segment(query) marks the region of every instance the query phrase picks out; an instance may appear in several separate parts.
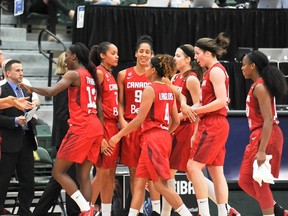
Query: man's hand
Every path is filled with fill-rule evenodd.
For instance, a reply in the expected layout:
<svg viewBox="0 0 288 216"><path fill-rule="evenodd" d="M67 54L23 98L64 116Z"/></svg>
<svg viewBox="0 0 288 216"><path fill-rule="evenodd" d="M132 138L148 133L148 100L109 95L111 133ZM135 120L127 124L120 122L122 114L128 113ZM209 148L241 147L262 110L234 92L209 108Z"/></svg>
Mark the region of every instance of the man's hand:
<svg viewBox="0 0 288 216"><path fill-rule="evenodd" d="M9 101L7 101L10 105L15 107L20 110L28 109L27 110L34 108L33 107L33 106L31 102L27 101L29 98L30 97L18 98L12 96L8 96L7 99Z"/></svg>
<svg viewBox="0 0 288 216"><path fill-rule="evenodd" d="M21 115L21 116L16 117L16 120L19 126L23 127L27 122L26 123L26 118L25 117Z"/></svg>

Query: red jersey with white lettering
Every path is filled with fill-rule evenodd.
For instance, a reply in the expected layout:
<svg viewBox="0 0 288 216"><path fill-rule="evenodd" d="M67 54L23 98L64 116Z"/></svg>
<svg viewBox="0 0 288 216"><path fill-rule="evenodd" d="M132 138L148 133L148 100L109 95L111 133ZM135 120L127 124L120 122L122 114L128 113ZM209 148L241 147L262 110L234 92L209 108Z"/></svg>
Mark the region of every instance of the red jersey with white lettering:
<svg viewBox="0 0 288 216"><path fill-rule="evenodd" d="M103 67L104 66L99 65L96 69L102 71L104 76L103 77L103 82L101 86L102 88L102 104L104 116L104 118L109 119L118 120L118 86L112 74Z"/></svg>
<svg viewBox="0 0 288 216"><path fill-rule="evenodd" d="M183 74L181 74L179 73L174 76L171 81L174 86L185 96L187 101L187 105L191 106L193 105L193 101L190 93L186 86L186 82L189 76L195 76L198 80L197 74L194 72L190 71L189 74L184 77ZM177 99L177 106L178 112L180 112L181 104Z"/></svg>
<svg viewBox="0 0 288 216"><path fill-rule="evenodd" d="M221 68L226 77L225 82L226 92L227 98L227 102L226 106L215 111L207 113L206 113L202 116L215 115L220 115L227 116L228 107L229 91L229 77L225 68L221 63L215 63L211 68L206 71L204 75L202 84L201 89L201 94L200 101L202 105L203 106L210 103L215 100L216 100L216 96L215 94L213 85L211 81L210 80L210 74L211 70L215 67L217 67Z"/></svg>
<svg viewBox="0 0 288 216"><path fill-rule="evenodd" d="M187 172L187 163L189 159L191 146L190 139L194 133L194 128L195 124L190 122L188 119L182 119L179 125L176 129L172 138L172 149L170 157L170 168L184 172ZM177 74L173 77L171 81L174 86L186 97L187 101L187 105L191 106L193 105L193 101L189 90L187 89L186 84L187 79L191 76L195 76L198 80L197 74L192 71L187 71L188 74L184 78L183 74ZM181 112L181 104L177 101L177 106L178 112Z"/></svg>
<svg viewBox="0 0 288 216"><path fill-rule="evenodd" d="M70 115L70 119L68 121L69 125L73 127L75 130L81 130L76 133L82 133L80 132L86 133L86 126L87 120L91 115L95 115L97 119L96 101L97 93L95 86L95 81L87 70L83 68L75 70L79 73L80 79L80 87L68 86L68 103ZM93 137L97 134L94 127L94 132ZM99 130L99 134L103 134L103 130Z"/></svg>
<svg viewBox="0 0 288 216"><path fill-rule="evenodd" d="M248 119L248 123L250 131L252 131L263 126L264 121L262 116L261 113L258 100L257 99L253 94L253 92L257 84L262 83L264 83L263 79L261 78L259 79L251 85L251 86L246 99L246 115ZM275 99L274 97L270 96L271 97L270 102L272 110L273 120L273 124L278 124L279 122L277 117Z"/></svg>
<svg viewBox="0 0 288 216"><path fill-rule="evenodd" d="M162 83L155 82L151 85L154 90L155 94L155 98L151 108L145 120L142 124L141 128L141 132L143 132L151 129L152 128L158 128L166 130L168 130L169 126L172 107L174 102L175 98L174 94L170 87L163 83Z"/></svg>
<svg viewBox="0 0 288 216"><path fill-rule="evenodd" d="M95 164L98 159L100 152L100 148L103 137L103 129L100 121L97 116L96 102L97 92L95 86L95 82L89 72L84 68L80 68L75 71L78 72L80 81L80 86L68 86L68 105L70 114L70 118L68 121L69 125L69 129L61 144L57 154L57 158L67 160L78 163L83 163L83 161L88 160Z"/></svg>
<svg viewBox="0 0 288 216"><path fill-rule="evenodd" d="M142 94L144 88L150 85L152 85L151 84L150 80L146 77L145 72L143 75L139 75L135 72L134 67L130 67L132 68L127 68L124 80L125 96L125 109L124 118L130 120L134 119L137 115L140 105Z"/></svg>

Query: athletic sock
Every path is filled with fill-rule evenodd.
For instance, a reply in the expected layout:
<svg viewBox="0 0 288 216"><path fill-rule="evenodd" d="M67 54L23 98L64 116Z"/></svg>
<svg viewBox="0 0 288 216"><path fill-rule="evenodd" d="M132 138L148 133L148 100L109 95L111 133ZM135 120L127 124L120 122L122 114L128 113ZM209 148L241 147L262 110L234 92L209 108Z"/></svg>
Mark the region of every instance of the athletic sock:
<svg viewBox="0 0 288 216"><path fill-rule="evenodd" d="M152 200L151 202L152 206L152 210L158 213L159 215L161 211L160 208L161 210L160 206L161 208L160 204L160 200Z"/></svg>
<svg viewBox="0 0 288 216"><path fill-rule="evenodd" d="M226 204L217 204L218 212L218 216L227 216L228 214L228 210L226 206Z"/></svg>
<svg viewBox="0 0 288 216"><path fill-rule="evenodd" d="M182 204L179 208L175 210L180 216L191 216L191 214L187 207L186 208L185 204Z"/></svg>
<svg viewBox="0 0 288 216"><path fill-rule="evenodd" d="M106 204L102 203L101 204L101 208L102 216L111 216L111 212L112 204L110 203L107 204L106 202Z"/></svg>
<svg viewBox="0 0 288 216"><path fill-rule="evenodd" d="M139 212L139 213L143 213L143 205L145 204L143 204L140 209Z"/></svg>
<svg viewBox="0 0 288 216"><path fill-rule="evenodd" d="M208 189L208 193L209 199L210 199L216 204L217 204L216 197L215 193L214 184L211 180L205 177L206 184Z"/></svg>
<svg viewBox="0 0 288 216"><path fill-rule="evenodd" d="M171 214L172 207L171 206L163 196L162 197L162 209L161 216L170 216ZM173 179L170 179L167 181L168 187L172 188L175 191L176 190L175 181L174 177Z"/></svg>
<svg viewBox="0 0 288 216"><path fill-rule="evenodd" d="M86 200L82 194L78 189L77 191L72 194L71 197L77 204L79 207L81 211L81 212L90 210L90 208L89 204Z"/></svg>
<svg viewBox="0 0 288 216"><path fill-rule="evenodd" d="M130 208L128 216L137 216L138 212L138 210L131 208Z"/></svg>
<svg viewBox="0 0 288 216"><path fill-rule="evenodd" d="M210 216L209 205L208 198L203 198L205 199L197 199L197 201L199 209L199 214L202 216Z"/></svg>

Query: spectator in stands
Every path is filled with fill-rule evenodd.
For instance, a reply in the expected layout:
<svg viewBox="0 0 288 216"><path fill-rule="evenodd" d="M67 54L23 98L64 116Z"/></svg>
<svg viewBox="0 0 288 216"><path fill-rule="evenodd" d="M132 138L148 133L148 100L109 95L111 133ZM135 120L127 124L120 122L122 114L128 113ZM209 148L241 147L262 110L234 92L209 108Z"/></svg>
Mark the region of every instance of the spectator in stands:
<svg viewBox="0 0 288 216"><path fill-rule="evenodd" d="M219 7L223 7L227 6L227 0L218 0L218 5Z"/></svg>
<svg viewBox="0 0 288 216"><path fill-rule="evenodd" d="M186 8L187 7L191 7L192 2L189 0L171 0L170 5L170 7L182 7Z"/></svg>
<svg viewBox="0 0 288 216"><path fill-rule="evenodd" d="M4 204L10 180L16 169L17 176L20 184L20 188L18 196L19 204L18 215L25 216L31 215L30 208L34 195L34 163L33 150L36 150L37 146L35 139L35 125L33 119L27 123L23 112L13 107L0 111L0 128L2 139L1 148L0 173L0 213L5 214ZM7 81L1 88L1 93L0 97L3 98L10 96L22 98L28 96L27 91L18 88L18 84L22 82L23 76L23 70L21 62L17 60L11 60L6 64L5 69L7 76Z"/></svg>
<svg viewBox="0 0 288 216"><path fill-rule="evenodd" d="M61 143L69 128L67 121L69 119L68 100L68 90L66 89L53 97L53 123L52 132L51 145L56 146L57 151L59 148ZM32 214L34 216L43 216L48 215L48 211L54 204L60 194L62 188L60 184L52 177L46 187ZM62 76L66 73L67 69L65 61L65 52L59 55L55 71L55 74L59 76L58 83L62 78ZM69 195L66 194L66 208L68 216L79 216L80 210L76 203L71 199ZM75 165L72 165L69 171L69 174L75 181L76 177Z"/></svg>
<svg viewBox="0 0 288 216"><path fill-rule="evenodd" d="M245 192L258 201L262 211L263 215L270 216L279 215L288 215L287 211L283 214L283 209L275 208L275 204L269 183L263 181L261 185L253 179L253 164L257 162L257 166L260 166L267 161L267 156L272 154L272 159L267 163L271 164L271 173L273 177L278 178L280 168L283 145L283 135L279 126L276 109L276 99L286 95L288 91L287 83L283 74L277 67L270 65L267 56L260 51L256 50L244 56L242 63L242 71L245 79L252 79L253 83L247 96L246 103L246 112L251 133L250 138L250 143L246 146L240 170L239 185ZM278 210L282 212L279 214Z"/></svg>
<svg viewBox="0 0 288 216"><path fill-rule="evenodd" d="M118 0L93 0L92 3L92 4L97 5L119 5L120 3L120 1Z"/></svg>
<svg viewBox="0 0 288 216"><path fill-rule="evenodd" d="M171 0L170 6L173 7L185 7L183 8L191 7L208 8L218 8L218 6L214 1L214 0L182 0Z"/></svg>
<svg viewBox="0 0 288 216"><path fill-rule="evenodd" d="M141 1L137 1L137 3L133 4L130 0L128 4L128 5L133 6L148 7L168 7L170 2L170 0L151 0L143 1L139 0Z"/></svg>
<svg viewBox="0 0 288 216"><path fill-rule="evenodd" d="M236 2L236 4L246 4L244 3L249 2L249 0L235 0Z"/></svg>
<svg viewBox="0 0 288 216"><path fill-rule="evenodd" d="M65 6L61 0L29 0L26 2L25 0L25 6L26 14L32 13L36 13L45 14L49 15L48 22L48 30L52 32L54 34L56 34L57 14L58 9L59 10L64 14L68 16L73 20L75 12L74 10L70 10ZM47 40L51 41L55 40L55 38L49 35Z"/></svg>
<svg viewBox="0 0 288 216"><path fill-rule="evenodd" d="M140 4L146 4L147 2L147 0L122 0L120 4L120 5L127 6L134 6Z"/></svg>
<svg viewBox="0 0 288 216"><path fill-rule="evenodd" d="M288 8L288 1L286 1L282 0L282 8Z"/></svg>
<svg viewBox="0 0 288 216"><path fill-rule="evenodd" d="M288 8L288 1L286 0L259 0L258 4L258 8L275 8L279 9L284 8Z"/></svg>

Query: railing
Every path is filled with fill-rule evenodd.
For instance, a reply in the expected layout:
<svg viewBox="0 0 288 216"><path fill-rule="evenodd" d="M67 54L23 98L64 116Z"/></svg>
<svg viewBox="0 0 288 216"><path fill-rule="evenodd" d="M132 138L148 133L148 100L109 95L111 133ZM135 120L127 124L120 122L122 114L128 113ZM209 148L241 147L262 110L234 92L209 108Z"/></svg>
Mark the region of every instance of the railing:
<svg viewBox="0 0 288 216"><path fill-rule="evenodd" d="M66 51L66 47L62 41L54 34L48 30L47 29L43 29L39 34L38 39L38 48L40 53L49 60L48 80L48 87L52 86L51 85L52 77L52 69L53 63L56 64L56 63L53 58L54 53L53 52L53 51L48 49L48 50L45 51L42 47L42 36L44 33L48 35L53 37L56 41L54 42L60 43L63 47L63 51ZM49 101L53 98L49 97L45 97L45 100L49 100Z"/></svg>

